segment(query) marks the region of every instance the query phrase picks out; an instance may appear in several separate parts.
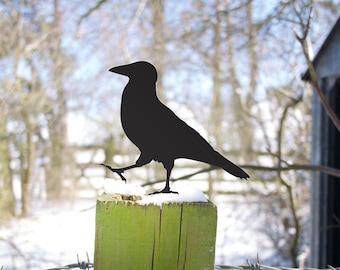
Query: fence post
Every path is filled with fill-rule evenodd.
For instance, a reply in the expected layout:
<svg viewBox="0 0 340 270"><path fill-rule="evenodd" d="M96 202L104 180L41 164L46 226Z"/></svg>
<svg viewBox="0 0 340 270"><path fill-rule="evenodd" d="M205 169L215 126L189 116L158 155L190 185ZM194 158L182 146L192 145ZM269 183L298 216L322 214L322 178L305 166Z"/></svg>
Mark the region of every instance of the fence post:
<svg viewBox="0 0 340 270"><path fill-rule="evenodd" d="M151 270L178 269L196 269L213 270L214 266L217 213L216 206L210 202L204 203L200 202L196 203L167 203L160 206L153 204L141 205L129 198L129 201L121 196L104 194L97 199L96 214L96 222L94 270L129 269Z"/></svg>

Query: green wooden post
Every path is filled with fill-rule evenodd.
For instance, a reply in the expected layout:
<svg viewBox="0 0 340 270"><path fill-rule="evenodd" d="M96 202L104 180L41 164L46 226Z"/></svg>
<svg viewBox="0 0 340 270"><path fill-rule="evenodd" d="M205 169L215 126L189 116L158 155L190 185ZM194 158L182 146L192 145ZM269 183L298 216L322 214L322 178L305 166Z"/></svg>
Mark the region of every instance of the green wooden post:
<svg viewBox="0 0 340 270"><path fill-rule="evenodd" d="M154 270L198 269L214 270L215 245L217 218L216 206L212 203L164 203L161 208L155 204L141 205L135 202L135 198L125 199L121 196L104 194L97 199L96 214L95 254L94 265L95 270L127 269Z"/></svg>

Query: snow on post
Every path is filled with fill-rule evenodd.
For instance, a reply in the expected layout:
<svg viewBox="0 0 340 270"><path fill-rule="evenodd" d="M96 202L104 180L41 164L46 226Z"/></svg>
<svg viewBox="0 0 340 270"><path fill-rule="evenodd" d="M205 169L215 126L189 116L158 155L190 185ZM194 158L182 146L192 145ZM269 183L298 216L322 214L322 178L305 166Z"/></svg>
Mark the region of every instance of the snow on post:
<svg viewBox="0 0 340 270"><path fill-rule="evenodd" d="M214 269L215 245L217 218L216 206L207 200L203 193L193 187L186 187L179 189L173 188L180 194L160 194L145 196L126 194L104 194L97 199L96 214L95 257L94 266L96 270L119 269L139 269L143 270L160 269Z"/></svg>

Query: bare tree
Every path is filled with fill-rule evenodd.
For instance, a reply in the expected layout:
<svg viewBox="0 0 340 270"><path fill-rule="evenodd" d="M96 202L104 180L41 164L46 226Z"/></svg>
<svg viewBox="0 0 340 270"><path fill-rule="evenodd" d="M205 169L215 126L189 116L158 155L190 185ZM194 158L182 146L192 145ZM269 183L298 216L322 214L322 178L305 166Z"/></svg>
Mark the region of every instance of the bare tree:
<svg viewBox="0 0 340 270"><path fill-rule="evenodd" d="M52 25L45 21L46 13L39 14L39 9L43 8L41 3L34 2L24 3L18 6L12 2L1 3L7 17L6 25L2 25L4 41L2 48L2 56L7 55L2 61L11 61L3 75L5 83L3 96L8 107L7 124L10 120L12 127L14 122L18 128L8 133L5 126L2 130L7 133L3 136L8 139L8 145L12 146L12 152L5 151L6 155L3 160L18 161L16 169L11 168L11 174L18 174L21 180L21 198L22 204L21 215L26 216L28 212L30 201L32 182L35 178L38 158L46 161L47 146L50 145L50 167L57 168L54 157L61 158L60 149L65 147L66 134L66 98L61 85L66 76L63 70L63 65L70 65L69 59L57 51L61 49L60 32L56 25ZM64 164L60 162L61 167L47 178L47 184L54 179L51 175L58 177L56 181L60 188L63 180L62 169ZM54 70L50 73L55 75L52 82L46 72L50 68L51 60L50 56L52 56ZM49 138L43 138L41 130L49 128ZM48 90L57 89L55 95ZM57 102L53 104L53 96L57 97ZM59 40L54 35L59 31ZM62 189L53 188L53 192L59 191ZM58 9L56 0L54 9ZM12 179L6 181L12 182Z"/></svg>
<svg viewBox="0 0 340 270"><path fill-rule="evenodd" d="M29 188L34 167L35 151L35 145L33 139L35 128L35 117L39 107L37 100L40 90L38 81L30 81L18 75L19 65L26 60L28 71L30 68L30 58L36 45L30 38L34 39L34 34L28 37L23 35L23 31L30 29L24 23L24 17L34 16L34 12L25 14L19 12L9 2L7 6L3 6L7 11L9 22L12 28L6 30L4 34L10 43L3 43L8 58L12 60L12 69L8 70L13 78L4 78L8 82L5 86L6 95L5 93L6 102L12 106L7 106L9 115L9 119L14 119L23 124L24 128L23 137L20 133L10 136L7 133L9 144L16 144L19 155L19 168L21 179L21 198L22 204L21 215L26 216L28 211L29 199ZM4 156L8 161L12 160L11 154L8 150ZM35 74L33 69L31 75ZM14 45L12 48L7 45Z"/></svg>
<svg viewBox="0 0 340 270"><path fill-rule="evenodd" d="M67 76L65 72L66 66L72 64L63 51L61 45L62 39L61 12L59 8L59 0L53 0L53 22L51 26L51 34L49 37L48 41L50 45L49 49L52 62L52 73L53 87L55 88L56 96L54 107L51 111L51 115L48 126L49 130L51 144L49 150L50 162L46 165L47 173L46 181L47 195L49 199L56 199L60 198L62 190L62 183L66 176L65 171L66 162L65 162L67 142L67 131L66 114L67 112L65 86L63 82Z"/></svg>
<svg viewBox="0 0 340 270"><path fill-rule="evenodd" d="M10 143L9 137L7 133L7 112L10 110L4 100L0 100L0 105L1 109L0 116L0 152L2 153L0 157L0 165L1 169L0 178L0 187L1 185L0 194L0 214L2 217L2 222L3 222L15 216L16 216L16 212L15 201L13 190L12 173L10 166Z"/></svg>
<svg viewBox="0 0 340 270"><path fill-rule="evenodd" d="M294 43L293 23L300 22L293 11L295 1L279 1L268 4L264 1L247 0L237 1L217 0L213 1L191 0L179 5L171 1L143 0L137 1L97 0L85 11L74 3L70 12L62 0L47 1L1 2L0 6L4 19L0 18L0 62L5 68L1 75L1 98L0 127L1 171L0 210L14 216L13 176L19 176L22 184L22 214L27 214L31 188L37 167L44 167L46 174L47 198L59 199L63 192L63 181L70 179L68 165L74 163L72 153L77 147L69 148L67 138L67 121L68 105L76 103L80 112L98 123L106 134L106 138L96 138L95 150L102 146L106 153L107 163L113 162L114 155L121 155L135 161L138 152L125 137L118 121L120 100L123 84L118 77L115 83L107 83L109 75L103 72L114 65L144 59L149 60L155 64L159 72L158 85L159 96L164 102L173 101L189 110L197 123L201 123L208 133L210 142L232 160L249 170L251 178L248 183L238 182L242 190L217 190L216 180L227 178L223 172L200 166L197 171L210 178L210 193L242 196L257 207L258 214L263 215L266 225L260 229L269 240L280 256L296 267L299 255L303 250L303 238L305 234L308 199L309 170L322 170L337 176L340 172L331 168L314 167L309 163L310 147L310 91L304 91L298 78L304 63L301 51ZM70 55L71 49L65 46L65 36L74 30L74 34L66 37L79 47L77 64ZM326 9L336 10L331 2L316 3L321 20L328 20L323 13ZM75 85L69 85L71 73L85 67L89 66ZM163 181L164 170L158 173L150 172L149 176ZM71 99L71 91L79 88L83 91L77 96L77 101ZM306 7L310 6L313 1L301 1ZM131 172L131 176L140 177L137 173ZM82 164L81 175L86 165Z"/></svg>

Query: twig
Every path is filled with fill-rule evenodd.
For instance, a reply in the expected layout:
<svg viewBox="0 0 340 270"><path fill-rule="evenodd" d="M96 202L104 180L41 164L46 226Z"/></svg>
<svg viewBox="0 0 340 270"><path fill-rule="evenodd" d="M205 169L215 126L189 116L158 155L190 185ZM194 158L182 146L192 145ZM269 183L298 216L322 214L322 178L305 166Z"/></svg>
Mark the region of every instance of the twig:
<svg viewBox="0 0 340 270"><path fill-rule="evenodd" d="M289 246L289 252L294 266L298 266L297 258L297 248L300 236L300 221L297 215L298 208L297 204L296 195L292 185L284 177L281 170L277 171L278 178L282 185L285 186L288 194L290 208L294 223L295 233L289 236L292 240ZM282 148L284 132L284 126L289 110L297 105L302 101L302 94L297 98L292 98L286 105L283 112L280 122L278 131L277 149L278 147L277 161L278 167L282 167L283 162L282 155Z"/></svg>
<svg viewBox="0 0 340 270"><path fill-rule="evenodd" d="M296 6L295 10L299 17L301 26L302 26L303 30L302 36L299 35L295 29L294 30L295 36L301 45L308 67L308 71L310 75L310 82L318 95L323 106L329 116L339 132L340 132L340 120L337 116L334 111L331 107L327 99L319 86L318 81L317 75L311 59L309 48L308 40L307 38L310 27L313 12L313 8L310 9L310 11L307 22L305 26L299 12Z"/></svg>
<svg viewBox="0 0 340 270"><path fill-rule="evenodd" d="M96 5L92 7L86 12L80 16L80 18L77 23L77 29L79 29L79 27L83 20L89 16L95 11L99 9L106 1L107 3L107 0L99 0L96 4Z"/></svg>
<svg viewBox="0 0 340 270"><path fill-rule="evenodd" d="M12 240L3 238L4 237L0 237L0 241L4 241L6 243L15 251L16 251L17 255L23 258L23 260L27 260L27 257L25 255L20 249Z"/></svg>
<svg viewBox="0 0 340 270"><path fill-rule="evenodd" d="M90 263L88 253L86 253L87 257L87 262L84 261L80 262L79 260L79 256L77 253L77 263L67 265L63 267L58 268L54 268L46 269L47 270L56 270L71 269L76 268L81 269L85 269L83 270L89 269L94 267L94 264L92 263Z"/></svg>

